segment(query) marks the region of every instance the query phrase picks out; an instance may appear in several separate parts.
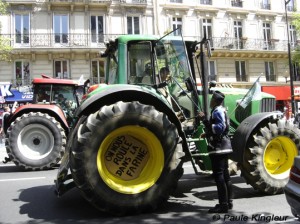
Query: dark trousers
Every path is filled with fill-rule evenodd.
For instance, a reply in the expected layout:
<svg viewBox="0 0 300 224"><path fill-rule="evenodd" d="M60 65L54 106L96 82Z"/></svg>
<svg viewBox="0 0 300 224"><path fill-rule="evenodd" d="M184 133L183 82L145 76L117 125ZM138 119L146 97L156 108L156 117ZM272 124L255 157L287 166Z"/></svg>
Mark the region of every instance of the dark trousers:
<svg viewBox="0 0 300 224"><path fill-rule="evenodd" d="M212 166L213 175L217 186L218 196L219 202L220 204L225 203L231 202L232 200L232 186L231 179L229 174L228 165L228 156L227 154L219 155L211 154L213 155L210 155Z"/></svg>

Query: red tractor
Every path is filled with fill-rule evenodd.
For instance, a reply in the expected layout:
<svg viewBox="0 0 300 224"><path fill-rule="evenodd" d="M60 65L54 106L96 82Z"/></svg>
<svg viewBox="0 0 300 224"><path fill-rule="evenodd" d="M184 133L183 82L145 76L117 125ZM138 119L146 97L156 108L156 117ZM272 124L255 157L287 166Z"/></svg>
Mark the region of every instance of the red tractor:
<svg viewBox="0 0 300 224"><path fill-rule="evenodd" d="M5 161L13 161L16 165L28 170L41 170L48 169L56 165L61 159L64 153L66 145L67 137L73 122L73 114L78 106L85 90L84 85L74 80L58 79L42 76L42 78L35 78L32 83L33 87L33 103L28 104L18 107L14 113L5 121L6 127L4 129L6 136L5 146L9 157Z"/></svg>

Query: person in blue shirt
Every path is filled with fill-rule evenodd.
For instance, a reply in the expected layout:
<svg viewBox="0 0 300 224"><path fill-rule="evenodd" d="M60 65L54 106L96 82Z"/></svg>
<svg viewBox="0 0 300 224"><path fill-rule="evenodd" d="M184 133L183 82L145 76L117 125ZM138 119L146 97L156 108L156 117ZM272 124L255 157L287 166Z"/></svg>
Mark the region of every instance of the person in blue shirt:
<svg viewBox="0 0 300 224"><path fill-rule="evenodd" d="M231 210L233 206L232 199L232 185L228 168L228 157L229 153L232 153L232 149L230 140L228 136L229 128L229 120L228 120L225 108L222 105L225 95L219 91L214 91L214 92L210 101L211 115L208 121L205 117L204 112L200 112L199 115L205 127L205 134L202 134L201 137L206 137L208 141L208 152L211 160L212 166L213 176L215 180L217 188L218 196L219 203L213 208L209 209L208 213L227 213L230 208Z"/></svg>

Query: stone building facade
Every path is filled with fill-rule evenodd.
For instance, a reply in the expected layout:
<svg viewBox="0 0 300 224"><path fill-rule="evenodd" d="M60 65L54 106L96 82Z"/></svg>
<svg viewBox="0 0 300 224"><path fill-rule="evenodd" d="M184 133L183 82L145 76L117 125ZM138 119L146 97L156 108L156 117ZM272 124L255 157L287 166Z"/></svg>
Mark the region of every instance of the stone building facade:
<svg viewBox="0 0 300 224"><path fill-rule="evenodd" d="M105 42L121 34L147 34L162 35L176 28L181 28L184 39L201 40L205 34L210 39L213 50L212 57L208 59L209 78L221 82L233 84L243 87L251 85L260 75L264 85L283 85L290 78L288 59L288 36L292 50L298 43L295 28L291 23L292 15L300 4L299 0L155 0L6 0L9 5L7 15L0 16L2 36L9 38L13 51L12 62L0 62L0 81L8 81L16 85L25 85L30 84L32 78L45 74L52 77L78 79L82 74L86 78L91 78L95 84L104 81L104 61L100 57L100 52L104 50ZM299 79L297 68L295 68L294 77L296 84Z"/></svg>

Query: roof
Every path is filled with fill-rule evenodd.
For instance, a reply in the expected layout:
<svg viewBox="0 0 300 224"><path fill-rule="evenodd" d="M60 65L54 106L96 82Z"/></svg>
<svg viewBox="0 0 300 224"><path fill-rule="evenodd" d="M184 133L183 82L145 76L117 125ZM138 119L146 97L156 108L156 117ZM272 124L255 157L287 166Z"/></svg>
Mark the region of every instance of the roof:
<svg viewBox="0 0 300 224"><path fill-rule="evenodd" d="M123 43L125 44L129 41L138 41L147 40L151 41L159 39L157 36L151 35L122 35L118 37L118 39L119 43Z"/></svg>
<svg viewBox="0 0 300 224"><path fill-rule="evenodd" d="M73 80L69 79L65 79L49 78L34 78L32 82L32 84L54 84L71 85L78 85L78 81Z"/></svg>

